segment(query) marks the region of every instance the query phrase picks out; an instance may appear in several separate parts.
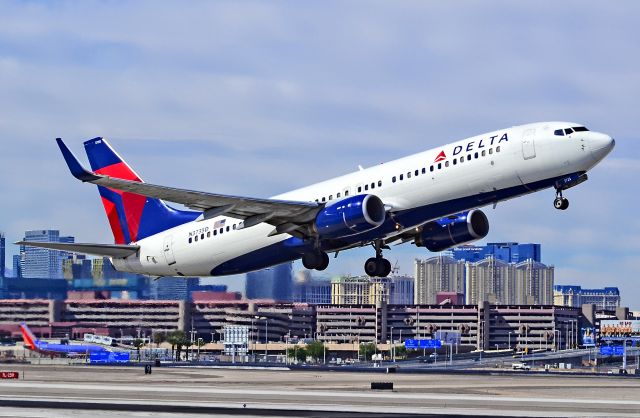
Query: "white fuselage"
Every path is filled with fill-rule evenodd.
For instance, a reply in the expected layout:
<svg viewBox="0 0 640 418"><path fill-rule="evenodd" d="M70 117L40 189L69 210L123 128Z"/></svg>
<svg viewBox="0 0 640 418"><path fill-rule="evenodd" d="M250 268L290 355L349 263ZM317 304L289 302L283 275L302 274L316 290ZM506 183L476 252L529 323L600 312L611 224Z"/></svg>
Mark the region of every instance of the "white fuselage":
<svg viewBox="0 0 640 418"><path fill-rule="evenodd" d="M311 201L329 205L347 196L366 194L378 195L391 214L484 194L496 191L496 197L483 202L469 200L468 210L515 197L540 188L527 189L528 185L578 172L587 172L611 151L613 139L604 134L588 131L562 136L553 135L555 130L580 125L564 122L545 122L508 128L473 137L279 195L273 198L294 201ZM227 217L219 217L188 223L138 241L140 252L125 259L112 259L117 270L162 276L166 275L207 276L218 266L230 260L256 252L289 239L291 235L283 234L269 236L275 227L266 223L242 229L235 229L241 220ZM457 207L450 212L441 210L434 218L432 214L377 237L387 239L435 219L459 212ZM497 191L518 187L520 191L505 195ZM263 267L270 266L267 260Z"/></svg>

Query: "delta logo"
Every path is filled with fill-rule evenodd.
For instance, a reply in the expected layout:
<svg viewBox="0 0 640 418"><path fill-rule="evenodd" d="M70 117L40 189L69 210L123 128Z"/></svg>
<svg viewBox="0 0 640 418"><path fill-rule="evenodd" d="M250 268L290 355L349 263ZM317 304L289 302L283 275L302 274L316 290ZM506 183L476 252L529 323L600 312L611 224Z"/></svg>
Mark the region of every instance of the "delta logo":
<svg viewBox="0 0 640 418"><path fill-rule="evenodd" d="M446 156L444 151L441 151L438 155L434 161L434 163L440 162L441 161L446 160Z"/></svg>

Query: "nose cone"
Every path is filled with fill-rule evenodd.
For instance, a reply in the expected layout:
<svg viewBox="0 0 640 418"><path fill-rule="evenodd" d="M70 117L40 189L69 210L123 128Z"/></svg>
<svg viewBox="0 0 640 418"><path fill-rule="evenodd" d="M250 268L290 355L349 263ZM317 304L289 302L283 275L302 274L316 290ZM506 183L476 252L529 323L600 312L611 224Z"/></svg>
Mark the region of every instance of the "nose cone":
<svg viewBox="0 0 640 418"><path fill-rule="evenodd" d="M589 139L589 144L593 158L597 161L601 160L612 151L615 145L615 140L611 136L604 134L597 134Z"/></svg>

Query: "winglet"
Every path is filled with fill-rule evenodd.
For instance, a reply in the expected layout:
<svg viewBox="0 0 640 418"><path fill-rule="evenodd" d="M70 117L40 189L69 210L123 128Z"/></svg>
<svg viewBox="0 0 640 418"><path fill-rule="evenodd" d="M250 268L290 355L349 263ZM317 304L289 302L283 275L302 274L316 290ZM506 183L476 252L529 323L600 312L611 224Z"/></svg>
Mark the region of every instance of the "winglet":
<svg viewBox="0 0 640 418"><path fill-rule="evenodd" d="M94 175L83 167L75 156L64 143L61 138L56 138L56 141L61 151L71 173L75 177L80 180L84 182L88 182L93 181L99 179L99 177Z"/></svg>

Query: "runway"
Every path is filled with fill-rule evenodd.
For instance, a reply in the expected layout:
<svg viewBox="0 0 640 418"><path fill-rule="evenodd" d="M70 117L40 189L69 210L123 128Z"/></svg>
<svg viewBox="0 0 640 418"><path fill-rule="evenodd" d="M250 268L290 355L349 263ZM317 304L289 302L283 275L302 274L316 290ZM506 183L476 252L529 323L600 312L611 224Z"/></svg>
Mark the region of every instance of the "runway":
<svg viewBox="0 0 640 418"><path fill-rule="evenodd" d="M55 367L33 366L16 368L21 374L20 380L0 381L0 416L34 416L43 417L66 416L138 416L171 417L206 414L220 416L366 417L427 416L581 417L586 416L609 417L640 416L640 379L604 376L598 377L511 375L440 375L355 373L307 370L301 371L241 370L201 368L154 368L152 375L145 375L142 368L122 368L77 366ZM370 382L394 382L394 391L371 391Z"/></svg>

